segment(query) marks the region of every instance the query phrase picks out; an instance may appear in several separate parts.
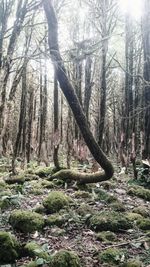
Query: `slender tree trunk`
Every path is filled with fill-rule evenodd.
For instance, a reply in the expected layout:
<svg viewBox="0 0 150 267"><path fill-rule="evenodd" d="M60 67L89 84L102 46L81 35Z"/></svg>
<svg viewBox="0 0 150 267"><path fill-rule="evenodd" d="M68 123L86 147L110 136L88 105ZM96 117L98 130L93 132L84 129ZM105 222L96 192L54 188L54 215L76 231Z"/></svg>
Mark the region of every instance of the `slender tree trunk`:
<svg viewBox="0 0 150 267"><path fill-rule="evenodd" d="M21 136L23 132L23 129L25 129L26 111L27 92L26 75L27 69L27 65L26 62L23 68L22 79L22 93L21 97L20 112L19 122L17 135L15 143L13 155L12 162L12 170L14 174L15 172L15 161L18 154L21 142ZM25 143L24 145L25 148ZM23 141L25 142L25 140Z"/></svg>
<svg viewBox="0 0 150 267"><path fill-rule="evenodd" d="M145 0L144 2L144 6L143 23L142 22L143 30L143 40L144 60L144 78L145 82L144 89L144 103L145 113L144 134L145 140L144 145L143 158L145 159L150 158L150 2L149 0Z"/></svg>
<svg viewBox="0 0 150 267"><path fill-rule="evenodd" d="M89 55L86 59L85 68L85 86L84 101L84 110L87 120L88 122L89 120L89 110L91 95L92 89L91 74L92 61Z"/></svg>
<svg viewBox="0 0 150 267"><path fill-rule="evenodd" d="M59 109L58 105L59 107L58 98L58 84L57 80L56 73L54 73L54 140L55 138L54 143L54 152L53 156L54 164L56 169L59 170L60 168L58 157L59 145L59 139L58 141L59 137Z"/></svg>

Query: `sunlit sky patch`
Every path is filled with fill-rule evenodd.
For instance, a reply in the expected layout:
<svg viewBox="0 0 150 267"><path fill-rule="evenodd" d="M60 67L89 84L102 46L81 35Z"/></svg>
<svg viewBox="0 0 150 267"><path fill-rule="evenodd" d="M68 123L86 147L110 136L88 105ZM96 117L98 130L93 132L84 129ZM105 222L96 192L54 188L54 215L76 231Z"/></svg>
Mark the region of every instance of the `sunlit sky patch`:
<svg viewBox="0 0 150 267"><path fill-rule="evenodd" d="M143 0L118 0L119 2L120 8L123 13L128 13L137 20L141 18L142 12L142 6Z"/></svg>

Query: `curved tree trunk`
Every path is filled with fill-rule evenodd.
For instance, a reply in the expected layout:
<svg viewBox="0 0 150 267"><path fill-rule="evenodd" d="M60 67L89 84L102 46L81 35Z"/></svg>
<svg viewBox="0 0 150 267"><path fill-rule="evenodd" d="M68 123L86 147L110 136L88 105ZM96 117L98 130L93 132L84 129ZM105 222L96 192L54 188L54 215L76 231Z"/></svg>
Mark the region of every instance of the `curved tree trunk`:
<svg viewBox="0 0 150 267"><path fill-rule="evenodd" d="M95 159L100 165L105 172L97 173L97 178L98 179L94 180L95 174L80 174L76 175L76 173L70 176L71 170L66 173L68 177L77 180L82 183L94 182L98 182L103 181L109 179L113 176L114 170L112 165L95 140L88 126L88 124L82 108L79 101L74 89L71 84L67 76L65 67L64 66L63 61L60 54L58 43L58 28L56 16L52 4L52 0L44 0L43 3L46 16L48 24L49 44L49 48L51 56L60 86L60 87L64 94L71 108L77 123L79 127L85 141L91 153ZM64 175L62 175L65 171L62 170L59 174L59 177ZM58 174L55 174L55 178L56 176Z"/></svg>

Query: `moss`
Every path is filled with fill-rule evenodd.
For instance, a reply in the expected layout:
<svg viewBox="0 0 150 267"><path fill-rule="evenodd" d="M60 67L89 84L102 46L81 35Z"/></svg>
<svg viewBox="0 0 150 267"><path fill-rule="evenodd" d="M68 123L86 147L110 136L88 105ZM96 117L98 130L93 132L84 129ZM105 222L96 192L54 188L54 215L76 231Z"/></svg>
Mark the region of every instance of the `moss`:
<svg viewBox="0 0 150 267"><path fill-rule="evenodd" d="M150 230L150 219L146 218L142 219L144 218L137 220L137 226L142 230Z"/></svg>
<svg viewBox="0 0 150 267"><path fill-rule="evenodd" d="M33 188L30 190L30 192L31 194L36 195L42 195L43 193L43 189L41 188L37 188L39 187L35 188L37 187Z"/></svg>
<svg viewBox="0 0 150 267"><path fill-rule="evenodd" d="M128 220L132 222L139 220L143 218L140 214L129 212L127 213L125 214L127 215L125 215Z"/></svg>
<svg viewBox="0 0 150 267"><path fill-rule="evenodd" d="M5 190L0 192L0 197L7 196L11 196L12 194L11 190L9 189Z"/></svg>
<svg viewBox="0 0 150 267"><path fill-rule="evenodd" d="M0 182L0 191L2 191L6 189L7 188L7 184L2 180Z"/></svg>
<svg viewBox="0 0 150 267"><path fill-rule="evenodd" d="M124 205L123 205L121 201L117 200L119 201L116 201L110 204L110 206L114 211L123 212L126 210Z"/></svg>
<svg viewBox="0 0 150 267"><path fill-rule="evenodd" d="M136 260L132 260L127 262L120 266L123 267L142 267L142 263Z"/></svg>
<svg viewBox="0 0 150 267"><path fill-rule="evenodd" d="M144 217L148 217L149 215L149 213L146 207L142 206L140 206L135 208L131 211L134 213L136 213L142 215Z"/></svg>
<svg viewBox="0 0 150 267"><path fill-rule="evenodd" d="M64 181L61 179L54 179L53 182L55 186L62 187L65 185L65 181Z"/></svg>
<svg viewBox="0 0 150 267"><path fill-rule="evenodd" d="M61 209L64 208L64 207L69 205L69 201L70 201L69 197L67 196L62 192L56 191L52 191L54 192L50 192L48 196L43 202L43 204L46 209L48 213L53 213L57 212Z"/></svg>
<svg viewBox="0 0 150 267"><path fill-rule="evenodd" d="M5 180L7 184L16 184L14 183L22 184L26 181L37 180L38 178L38 176L33 174L27 174L26 172L22 172L18 175L12 176Z"/></svg>
<svg viewBox="0 0 150 267"><path fill-rule="evenodd" d="M11 204L8 198L5 199L1 200L0 201L0 206L1 210L5 210L9 208L11 205Z"/></svg>
<svg viewBox="0 0 150 267"><path fill-rule="evenodd" d="M33 241L28 243L27 243L24 248L26 255L30 257L37 258L35 257L46 259L44 260L49 260L50 258L50 257L47 252L44 251L42 247Z"/></svg>
<svg viewBox="0 0 150 267"><path fill-rule="evenodd" d="M98 241L105 242L115 241L116 240L116 236L113 232L107 231L102 231L104 232L97 233L96 238Z"/></svg>
<svg viewBox="0 0 150 267"><path fill-rule="evenodd" d="M148 189L143 188L139 186L135 186L130 188L129 187L128 194L130 195L134 195L138 197L147 200L145 201L150 201L150 190Z"/></svg>
<svg viewBox="0 0 150 267"><path fill-rule="evenodd" d="M8 232L4 232L0 231L0 264L9 263L13 263L18 257L18 251L19 245L15 238L9 233Z"/></svg>
<svg viewBox="0 0 150 267"><path fill-rule="evenodd" d="M46 177L51 174L52 174L52 170L53 171L51 167L39 167L35 170L35 174L39 176L40 177Z"/></svg>
<svg viewBox="0 0 150 267"><path fill-rule="evenodd" d="M110 231L117 232L131 228L132 225L131 224L124 215L120 214L116 212L108 211L103 211L103 212L93 215L90 219L89 217L89 222L88 222L91 229L93 229L96 231Z"/></svg>
<svg viewBox="0 0 150 267"><path fill-rule="evenodd" d="M46 212L46 210L43 205L38 205L34 210L34 212L41 214L45 214Z"/></svg>
<svg viewBox="0 0 150 267"><path fill-rule="evenodd" d="M115 196L110 194L103 190L99 189L98 191L97 198L98 200L103 201L105 201L103 202L110 204L108 203L116 202L118 200L116 196L115 198Z"/></svg>
<svg viewBox="0 0 150 267"><path fill-rule="evenodd" d="M54 183L50 181L44 180L41 182L41 184L43 188L51 189L55 187Z"/></svg>
<svg viewBox="0 0 150 267"><path fill-rule="evenodd" d="M124 258L124 252L121 250L113 248L109 248L100 253L99 257L101 262L104 263L108 263L112 265L117 265L117 267L120 263L123 256Z"/></svg>
<svg viewBox="0 0 150 267"><path fill-rule="evenodd" d="M58 252L53 256L51 261L49 265L51 267L81 267L81 265L79 257L73 252L72 252L65 250L61 250Z"/></svg>
<svg viewBox="0 0 150 267"><path fill-rule="evenodd" d="M82 216L84 216L88 214L92 214L93 212L93 210L91 206L87 204L83 204L85 203L81 204L77 210L77 213Z"/></svg>
<svg viewBox="0 0 150 267"><path fill-rule="evenodd" d="M17 211L13 211L10 216L9 221L11 225L15 230L25 233L31 233L37 230L42 230L42 229L44 226L44 218L39 214L35 212L28 211L16 210Z"/></svg>
<svg viewBox="0 0 150 267"><path fill-rule="evenodd" d="M55 225L59 227L62 226L62 225L64 222L65 221L63 217L58 214L52 214L54 215L50 215L45 221L45 223L46 225L51 227L51 226Z"/></svg>

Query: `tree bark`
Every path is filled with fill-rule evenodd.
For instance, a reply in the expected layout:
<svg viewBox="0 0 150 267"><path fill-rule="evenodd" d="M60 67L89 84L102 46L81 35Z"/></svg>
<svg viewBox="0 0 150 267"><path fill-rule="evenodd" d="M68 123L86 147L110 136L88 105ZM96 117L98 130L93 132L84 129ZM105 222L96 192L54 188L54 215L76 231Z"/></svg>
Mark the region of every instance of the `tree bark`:
<svg viewBox="0 0 150 267"><path fill-rule="evenodd" d="M99 146L93 136L88 126L88 124L82 108L74 89L71 84L67 76L65 67L62 59L60 54L58 42L58 28L57 21L54 9L52 5L52 1L48 0L44 0L43 3L46 16L48 24L49 44L49 48L51 57L57 76L58 82L59 80L60 87L64 94L71 108L77 123L79 127L83 137L91 153L95 159L100 165L105 172L99 173L99 171L95 180L95 174L79 174L78 179L81 183L86 183L90 182L90 183L103 181L109 179L113 176L114 171L113 166ZM75 179L76 175L71 178ZM69 178L70 173L67 173Z"/></svg>

